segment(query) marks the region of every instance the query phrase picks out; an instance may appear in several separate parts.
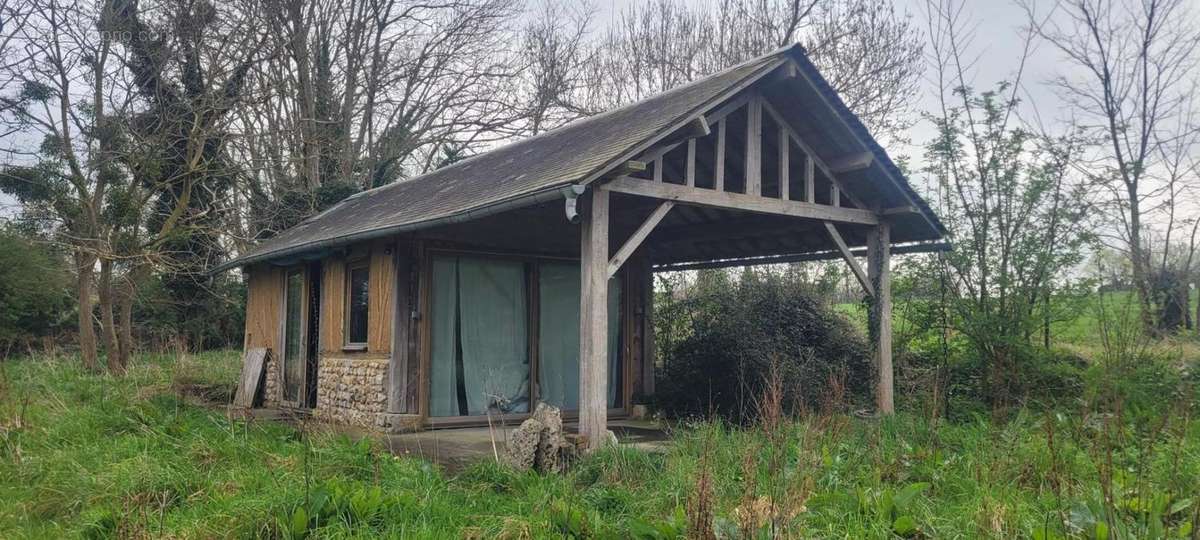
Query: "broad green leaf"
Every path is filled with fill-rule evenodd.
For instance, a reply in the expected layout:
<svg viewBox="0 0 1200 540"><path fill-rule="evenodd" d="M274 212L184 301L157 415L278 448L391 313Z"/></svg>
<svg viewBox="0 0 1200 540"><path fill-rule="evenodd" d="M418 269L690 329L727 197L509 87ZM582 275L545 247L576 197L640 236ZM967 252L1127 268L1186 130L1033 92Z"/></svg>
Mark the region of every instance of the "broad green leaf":
<svg viewBox="0 0 1200 540"><path fill-rule="evenodd" d="M297 507L292 516L291 528L292 538L302 538L308 530L308 515L304 507Z"/></svg>
<svg viewBox="0 0 1200 540"><path fill-rule="evenodd" d="M914 536L917 532L918 529L915 521L911 516L905 515L899 517L893 522L892 527L893 530L896 534L906 538Z"/></svg>

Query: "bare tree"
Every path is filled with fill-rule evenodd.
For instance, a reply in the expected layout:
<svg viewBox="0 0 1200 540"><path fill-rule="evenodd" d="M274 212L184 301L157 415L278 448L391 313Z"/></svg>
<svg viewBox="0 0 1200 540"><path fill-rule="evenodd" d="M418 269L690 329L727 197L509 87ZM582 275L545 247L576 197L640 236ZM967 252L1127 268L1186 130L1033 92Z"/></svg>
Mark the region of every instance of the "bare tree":
<svg viewBox="0 0 1200 540"><path fill-rule="evenodd" d="M81 358L88 369L99 369L95 317L99 317L100 340L111 372L123 373L132 349L131 307L138 274L149 265L161 265L197 251L196 245L181 245L179 238L197 238L201 228L216 226L211 218L220 196L223 119L238 98L252 58L260 50L252 24L242 17L254 4L216 6L203 2L187 4L110 1L101 3L39 0L27 4L30 16L20 35L24 50L18 61L5 65L4 74L21 85L17 93L0 96L8 125L20 131L24 147L0 172L0 188L21 200L26 218L36 220L70 250L75 260Z"/></svg>
<svg viewBox="0 0 1200 540"><path fill-rule="evenodd" d="M526 88L528 134L534 135L561 125L581 116L596 113L570 98L586 93L592 84L587 68L596 55L586 37L594 15L588 3L575 4L554 0L548 0L535 8L534 16L522 31L521 72Z"/></svg>
<svg viewBox="0 0 1200 540"><path fill-rule="evenodd" d="M972 60L972 36L962 0L928 0L927 5L931 58L938 87L939 110L929 115L939 134L926 148L929 199L955 239L955 251L942 255L939 267L950 294L944 301L953 315L953 326L967 337L987 366L982 378L987 396L997 406L1007 405L1020 379L1016 376L1030 359L1025 346L1040 327L1044 347L1049 344L1049 321L1052 295L1070 286L1060 275L1082 260L1082 249L1088 240L1086 187L1073 171L1082 142L1071 133L1061 136L1040 135L1022 125L1016 113L1024 63L1030 52L1031 37L1027 37L1013 82L1000 82L994 90L976 92L968 75Z"/></svg>
<svg viewBox="0 0 1200 540"><path fill-rule="evenodd" d="M879 139L898 140L912 121L910 105L914 100L923 63L921 34L907 15L897 14L886 0L838 0L821 3L813 0L728 0L694 3L677 0L647 0L627 6L595 41L585 71L590 84L579 88L564 86L558 102L572 104L564 108L582 113L599 111L647 97L784 46L800 42L834 88ZM569 41L576 31L568 25L559 41Z"/></svg>
<svg viewBox="0 0 1200 540"><path fill-rule="evenodd" d="M1159 295L1154 285L1153 249L1148 244L1151 233L1147 218L1154 212L1171 212L1176 201L1163 199L1164 190L1169 191L1163 178L1164 151L1174 138L1196 130L1194 123L1174 132L1171 123L1186 117L1188 102L1196 87L1197 48L1200 43L1200 26L1188 0L1148 0L1136 2L1113 2L1105 0L1071 0L1060 3L1056 12L1047 17L1036 13L1032 3L1024 3L1032 28L1059 51L1080 75L1061 74L1054 82L1063 98L1081 115L1081 126L1103 141L1093 147L1098 154L1089 171L1096 185L1108 191L1108 207L1118 228L1119 248L1128 254L1143 318L1148 328L1156 328L1155 314L1160 311ZM1171 247L1162 245L1164 261Z"/></svg>
<svg viewBox="0 0 1200 540"><path fill-rule="evenodd" d="M242 198L252 210L241 232L243 238L269 234L360 189L367 189L428 171L443 162L443 153L469 151L522 132L517 123L527 109L519 98L517 49L512 45L519 8L514 0L445 0L409 4L392 0L271 0L264 23L276 37L279 54L257 67L250 107L237 112L240 136L234 150L246 166Z"/></svg>

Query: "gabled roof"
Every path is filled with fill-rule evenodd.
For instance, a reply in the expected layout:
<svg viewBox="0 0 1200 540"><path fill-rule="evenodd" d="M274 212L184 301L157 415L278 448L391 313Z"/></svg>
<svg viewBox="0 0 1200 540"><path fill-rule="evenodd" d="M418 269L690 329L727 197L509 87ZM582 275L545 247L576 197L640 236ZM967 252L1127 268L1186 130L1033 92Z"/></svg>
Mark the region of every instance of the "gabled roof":
<svg viewBox="0 0 1200 540"><path fill-rule="evenodd" d="M626 161L791 59L797 62L802 71L829 100L828 104L858 137L866 136L867 145L895 182L926 215L936 230L944 230L922 200L914 194L890 159L819 74L799 46L792 46L751 60L693 82L620 108L572 122L559 128L484 153L418 177L359 193L291 228L262 241L238 257L214 268L214 272L267 260L296 257L312 251L424 228L469 220L486 215L559 197L559 190L569 184L589 182Z"/></svg>

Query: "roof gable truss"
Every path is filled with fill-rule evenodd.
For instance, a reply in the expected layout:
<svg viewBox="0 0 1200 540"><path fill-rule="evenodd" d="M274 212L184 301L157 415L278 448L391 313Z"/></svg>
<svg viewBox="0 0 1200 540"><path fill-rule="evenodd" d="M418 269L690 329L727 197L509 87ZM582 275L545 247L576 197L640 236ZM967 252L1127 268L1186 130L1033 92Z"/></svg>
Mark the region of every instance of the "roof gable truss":
<svg viewBox="0 0 1200 540"><path fill-rule="evenodd" d="M839 177L845 173L870 167L874 156L867 151L845 156L829 162L819 156L767 98L752 87L719 107L693 117L681 129L653 144L634 159L646 165L644 172L634 172L631 176L655 181L770 198L866 210L870 207L848 189ZM776 72L789 72L781 66Z"/></svg>

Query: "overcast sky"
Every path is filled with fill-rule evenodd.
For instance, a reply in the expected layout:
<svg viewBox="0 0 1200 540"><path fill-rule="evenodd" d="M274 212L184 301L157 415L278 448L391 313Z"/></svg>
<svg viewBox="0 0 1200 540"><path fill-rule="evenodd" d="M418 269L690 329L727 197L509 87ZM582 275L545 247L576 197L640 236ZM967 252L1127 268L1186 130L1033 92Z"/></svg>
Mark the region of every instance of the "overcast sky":
<svg viewBox="0 0 1200 540"><path fill-rule="evenodd" d="M1012 0L967 0L965 17L972 22L973 36L968 49L971 57L976 59L968 76L970 84L978 90L994 87L999 81L1014 81L1025 37L1026 13ZM1027 61L1021 83L1022 103L1020 113L1023 120L1032 123L1041 123L1051 130L1065 119L1066 110L1046 82L1053 76L1070 73L1062 54L1047 44L1036 45L1034 52ZM929 122L919 120L910 131L911 146L887 148L895 156L908 156L914 166L920 166L921 147L933 137L934 131ZM926 0L894 0L897 13L909 13L924 36L926 27ZM630 4L631 0L592 0L597 12L596 28L603 27L613 16ZM937 89L929 70L916 106L917 112L934 111L938 108ZM12 210L13 200L0 194L0 216ZM1043 14L1053 7L1055 0L1029 0L1036 3L1038 11Z"/></svg>

